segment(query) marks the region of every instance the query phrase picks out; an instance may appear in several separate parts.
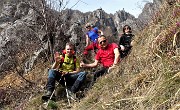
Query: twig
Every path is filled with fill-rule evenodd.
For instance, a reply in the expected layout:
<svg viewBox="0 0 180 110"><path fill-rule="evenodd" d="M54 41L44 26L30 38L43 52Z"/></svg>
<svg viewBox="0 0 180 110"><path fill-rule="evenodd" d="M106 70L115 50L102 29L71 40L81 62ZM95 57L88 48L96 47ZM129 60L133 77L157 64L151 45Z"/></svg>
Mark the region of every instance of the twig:
<svg viewBox="0 0 180 110"><path fill-rule="evenodd" d="M78 4L81 0L79 0L69 9L71 9Z"/></svg>
<svg viewBox="0 0 180 110"><path fill-rule="evenodd" d="M118 100L115 101L109 104L105 104L108 106L113 105L113 104L121 101L132 100L137 100L147 98L144 96L140 97L138 97L126 98Z"/></svg>
<svg viewBox="0 0 180 110"><path fill-rule="evenodd" d="M90 110L95 107L99 102L100 104L100 101L96 103L88 110Z"/></svg>
<svg viewBox="0 0 180 110"><path fill-rule="evenodd" d="M180 87L177 92L175 93L174 100L176 98L180 91Z"/></svg>
<svg viewBox="0 0 180 110"><path fill-rule="evenodd" d="M81 0L80 0L81 2L87 5L89 5L87 3Z"/></svg>

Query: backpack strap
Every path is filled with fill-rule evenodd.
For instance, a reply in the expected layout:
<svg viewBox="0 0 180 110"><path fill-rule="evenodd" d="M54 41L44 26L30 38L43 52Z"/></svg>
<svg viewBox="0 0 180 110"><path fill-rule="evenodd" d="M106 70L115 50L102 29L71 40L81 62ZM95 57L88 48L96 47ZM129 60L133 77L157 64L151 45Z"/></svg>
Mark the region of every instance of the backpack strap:
<svg viewBox="0 0 180 110"><path fill-rule="evenodd" d="M59 67L61 68L63 63L64 63L65 55L66 54L62 54L60 65ZM76 70L76 56L73 55L73 58L74 70Z"/></svg>
<svg viewBox="0 0 180 110"><path fill-rule="evenodd" d="M76 69L76 56L73 56L74 66L74 72Z"/></svg>

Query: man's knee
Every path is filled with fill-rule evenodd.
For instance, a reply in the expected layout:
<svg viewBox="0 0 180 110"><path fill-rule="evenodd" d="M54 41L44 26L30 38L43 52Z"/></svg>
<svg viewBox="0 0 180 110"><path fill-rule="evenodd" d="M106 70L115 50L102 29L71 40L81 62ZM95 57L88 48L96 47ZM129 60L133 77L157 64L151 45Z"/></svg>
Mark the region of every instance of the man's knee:
<svg viewBox="0 0 180 110"><path fill-rule="evenodd" d="M80 72L77 80L82 81L85 79L87 73L85 72Z"/></svg>
<svg viewBox="0 0 180 110"><path fill-rule="evenodd" d="M57 71L53 69L50 69L48 72L48 78L55 78L56 74L55 74Z"/></svg>

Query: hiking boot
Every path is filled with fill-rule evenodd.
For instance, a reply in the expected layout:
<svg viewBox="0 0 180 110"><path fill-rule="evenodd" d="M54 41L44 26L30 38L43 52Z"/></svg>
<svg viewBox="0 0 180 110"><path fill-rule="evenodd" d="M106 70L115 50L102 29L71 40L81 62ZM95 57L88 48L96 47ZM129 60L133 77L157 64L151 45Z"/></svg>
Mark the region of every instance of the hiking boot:
<svg viewBox="0 0 180 110"><path fill-rule="evenodd" d="M76 97L77 99L81 99L81 98L85 97L85 92L83 91L79 91L77 92L76 93Z"/></svg>
<svg viewBox="0 0 180 110"><path fill-rule="evenodd" d="M47 101L49 98L50 100L50 98L52 94L52 92L51 91L47 91L47 93L46 94L42 96L42 100ZM51 99L51 100L55 100L55 96L54 93Z"/></svg>
<svg viewBox="0 0 180 110"><path fill-rule="evenodd" d="M76 80L70 90L72 91L70 92L76 93L79 89L81 85L81 81L77 80Z"/></svg>

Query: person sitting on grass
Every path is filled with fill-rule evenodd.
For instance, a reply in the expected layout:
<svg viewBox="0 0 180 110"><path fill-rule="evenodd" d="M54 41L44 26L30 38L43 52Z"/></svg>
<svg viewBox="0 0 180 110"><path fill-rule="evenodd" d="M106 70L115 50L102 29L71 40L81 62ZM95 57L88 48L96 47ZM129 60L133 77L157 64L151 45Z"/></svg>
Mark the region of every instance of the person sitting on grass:
<svg viewBox="0 0 180 110"><path fill-rule="evenodd" d="M118 45L114 43L109 44L108 41L104 35L100 35L98 39L98 43L100 47L95 56L95 60L94 62L90 64L86 64L83 62L80 63L80 66L83 67L87 67L92 68L97 66L99 62L102 64L102 68L100 70L96 71L92 74L94 74L94 80L95 82L97 78L105 74L106 72L111 70L111 69L116 67L116 66L120 61L120 54L118 49Z"/></svg>
<svg viewBox="0 0 180 110"><path fill-rule="evenodd" d="M121 58L123 58L127 56L129 54L132 47L132 41L134 37L133 33L132 35L131 27L129 25L125 25L123 28L123 33L120 37L119 44L120 49L118 50L120 50Z"/></svg>
<svg viewBox="0 0 180 110"><path fill-rule="evenodd" d="M47 86L46 84L47 93L44 95L42 97L43 100L48 100L52 94L55 89L55 81L59 81L60 84L65 85L65 80L68 87L70 86L70 88L68 90L69 97L74 99L75 98L74 93L76 93L78 91L86 77L86 73L84 72L80 72L80 63L79 58L78 58L74 55L75 53L74 49L74 45L70 42L66 44L65 49L63 53L65 55L55 55L55 61L53 65L52 64L52 69L49 70L48 75L49 73L48 77ZM53 98L55 98L55 96L53 93Z"/></svg>
<svg viewBox="0 0 180 110"><path fill-rule="evenodd" d="M94 50L95 53L96 49L100 48L98 46L97 40L98 38L98 36L103 35L103 32L96 27L93 28L90 23L87 23L85 26L86 30L87 28L86 39L86 43L85 48L83 54L86 55L88 54L88 51L93 50Z"/></svg>

